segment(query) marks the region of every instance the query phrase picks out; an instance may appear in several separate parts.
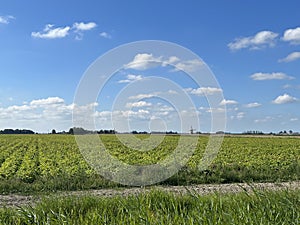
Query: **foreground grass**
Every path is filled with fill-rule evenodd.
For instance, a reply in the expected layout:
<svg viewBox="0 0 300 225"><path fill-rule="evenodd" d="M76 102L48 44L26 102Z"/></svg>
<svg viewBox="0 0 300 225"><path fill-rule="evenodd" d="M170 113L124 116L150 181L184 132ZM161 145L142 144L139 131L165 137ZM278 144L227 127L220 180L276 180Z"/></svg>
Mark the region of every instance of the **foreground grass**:
<svg viewBox="0 0 300 225"><path fill-rule="evenodd" d="M0 224L7 224L100 224L273 224L300 224L300 191L286 191L266 192L254 190L251 194L245 192L237 194L228 194L224 195L216 194L208 196L201 196L195 193L191 193L183 195L177 195L165 192L153 191L135 196L121 197L113 197L109 198L88 196L80 197L76 196L45 199L34 207L12 208L4 208L0 209Z"/></svg>

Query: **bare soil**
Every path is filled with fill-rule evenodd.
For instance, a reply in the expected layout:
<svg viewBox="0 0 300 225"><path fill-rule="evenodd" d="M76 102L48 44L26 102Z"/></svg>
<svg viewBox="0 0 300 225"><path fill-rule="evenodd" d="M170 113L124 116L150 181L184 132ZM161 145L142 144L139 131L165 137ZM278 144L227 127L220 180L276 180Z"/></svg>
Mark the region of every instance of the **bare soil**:
<svg viewBox="0 0 300 225"><path fill-rule="evenodd" d="M0 195L0 207L20 207L28 205L33 205L38 202L41 198L48 197L79 196L83 196L87 195L103 197L122 196L136 195L142 193L146 193L152 190L160 190L178 194L192 193L196 193L202 195L217 193L225 194L226 193L238 193L244 191L251 192L255 189L256 190L276 191L281 190L293 190L300 189L300 181L292 181L294 182L270 183L255 183L247 184L243 183L223 184L206 184L187 186L160 186L142 187L136 188L114 189L105 189L93 190L81 191L59 192L45 196L43 195L27 195L29 196L15 194L7 195Z"/></svg>

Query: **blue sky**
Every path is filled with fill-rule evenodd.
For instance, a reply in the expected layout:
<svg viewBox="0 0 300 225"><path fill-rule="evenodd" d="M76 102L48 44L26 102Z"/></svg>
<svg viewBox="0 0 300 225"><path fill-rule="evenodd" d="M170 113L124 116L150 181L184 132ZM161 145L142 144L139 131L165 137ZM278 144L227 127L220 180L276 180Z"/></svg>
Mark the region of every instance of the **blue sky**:
<svg viewBox="0 0 300 225"><path fill-rule="evenodd" d="M189 49L201 57L214 74L224 96L224 102L219 104L227 107L227 131L238 132L249 130L260 130L266 132L286 130L300 131L300 115L299 111L300 97L300 26L299 1L214 1L99 1L22 1L1 1L0 15L0 128L26 128L41 132L47 132L52 129L67 130L72 126L72 117L73 101L76 89L84 73L92 62L109 50L130 42L145 40L161 40L176 43ZM130 128L140 130L149 130L149 124L155 118L159 119L157 127L162 120L167 119L164 126L168 129L180 130L175 123L178 117L168 102L154 100L148 97L140 99L129 98L125 105L130 106L113 113L122 121L130 114L134 122ZM151 75L166 77L167 72L157 68L157 70L125 70L115 75L96 105L98 123L97 128L109 129L113 127L109 121L112 103L117 93L129 84ZM168 76L188 92L195 103L201 126L195 126L198 130L209 131L209 109L202 96L195 94L197 87L191 85L186 77L178 72L178 76ZM197 91L212 91L211 87L203 87ZM181 130L187 132L188 127ZM161 57L159 54L151 57Z"/></svg>

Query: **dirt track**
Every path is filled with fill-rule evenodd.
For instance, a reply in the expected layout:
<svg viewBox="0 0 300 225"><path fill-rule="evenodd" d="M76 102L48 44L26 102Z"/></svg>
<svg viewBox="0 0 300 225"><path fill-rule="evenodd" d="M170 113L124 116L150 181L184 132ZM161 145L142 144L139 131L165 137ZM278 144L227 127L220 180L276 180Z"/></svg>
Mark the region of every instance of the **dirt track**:
<svg viewBox="0 0 300 225"><path fill-rule="evenodd" d="M287 190L285 189L293 190L300 189L300 181L293 181L295 182L275 183L254 183L250 185L244 183L230 184L207 184L188 186L158 186L142 188L137 188L119 189L121 190L113 189L105 189L84 191L66 192L59 192L50 196L68 196L72 195L79 196L89 195L106 197L119 196L123 196L134 195L147 192L151 190L160 190L183 194L188 192L197 193L201 195L205 195L215 193L237 193L243 191L251 192L254 188L258 190ZM0 195L0 206L15 207L30 205L34 205L35 203L39 201L40 197L36 196L27 196L12 194L14 195Z"/></svg>

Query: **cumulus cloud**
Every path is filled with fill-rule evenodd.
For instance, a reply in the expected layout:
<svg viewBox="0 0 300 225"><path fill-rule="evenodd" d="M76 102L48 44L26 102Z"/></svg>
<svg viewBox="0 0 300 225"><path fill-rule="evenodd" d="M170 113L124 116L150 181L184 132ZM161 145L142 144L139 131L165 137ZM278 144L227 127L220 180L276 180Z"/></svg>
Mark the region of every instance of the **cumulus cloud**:
<svg viewBox="0 0 300 225"><path fill-rule="evenodd" d="M136 111L130 110L123 110L113 111L112 113L112 117L113 119L118 121L119 120L126 121L123 119L129 119L127 118L136 119L145 119L149 118L150 112L148 110L140 109Z"/></svg>
<svg viewBox="0 0 300 225"><path fill-rule="evenodd" d="M220 103L221 106L228 105L233 105L238 104L238 102L234 100L227 100L223 99Z"/></svg>
<svg viewBox="0 0 300 225"><path fill-rule="evenodd" d="M244 106L247 108L256 108L261 106L261 104L256 102L251 103L247 104Z"/></svg>
<svg viewBox="0 0 300 225"><path fill-rule="evenodd" d="M0 24L9 24L12 19L14 19L16 18L10 15L7 16L0 16Z"/></svg>
<svg viewBox="0 0 300 225"><path fill-rule="evenodd" d="M278 34L270 31L260 31L262 32L258 32L256 35L247 37L240 38L236 38L233 42L229 43L228 46L230 50L239 50L244 48L255 49L260 49L267 46L271 47L275 45L275 41L278 36Z"/></svg>
<svg viewBox="0 0 300 225"><path fill-rule="evenodd" d="M285 94L278 96L274 101L273 99L272 103L277 104L283 104L297 102L298 100L298 99L285 93Z"/></svg>
<svg viewBox="0 0 300 225"><path fill-rule="evenodd" d="M222 113L226 112L226 109L222 107L218 107L220 108L207 108L206 111L208 113Z"/></svg>
<svg viewBox="0 0 300 225"><path fill-rule="evenodd" d="M287 84L283 85L282 89L283 88L284 89L298 89L296 90L300 89L300 85L294 84L296 85Z"/></svg>
<svg viewBox="0 0 300 225"><path fill-rule="evenodd" d="M152 54L144 53L140 53L135 56L133 60L124 66L126 69L145 70L156 67L160 66L164 67L169 65L174 66L174 69L170 70L174 72L182 70L187 72L191 72L195 71L204 65L204 64L201 60L197 59L187 60L182 60L175 56L171 56L167 58L160 56L157 57Z"/></svg>
<svg viewBox="0 0 300 225"><path fill-rule="evenodd" d="M43 99L36 99L29 102L21 105L14 105L0 108L0 120L1 128L29 128L39 132L47 132L48 129L69 129L72 125L72 117L71 117L74 106L73 104L66 104L63 98L57 97L50 97Z"/></svg>
<svg viewBox="0 0 300 225"><path fill-rule="evenodd" d="M213 87L199 87L201 88L194 89L190 88L186 89L187 92L191 94L202 96L209 95L213 95L218 93L222 93L223 90L219 88Z"/></svg>
<svg viewBox="0 0 300 225"><path fill-rule="evenodd" d="M165 61L165 64L173 64L181 60L179 58L175 56L171 56L170 58L169 56L169 59Z"/></svg>
<svg viewBox="0 0 300 225"><path fill-rule="evenodd" d="M284 33L283 37L282 38L283 41L290 42L291 44L295 44L296 45L300 44L300 27L296 27L298 28L291 29L287 29Z"/></svg>
<svg viewBox="0 0 300 225"><path fill-rule="evenodd" d="M287 56L285 58L277 60L280 62L289 62L294 61L300 58L300 52L294 52L292 53L291 53Z"/></svg>
<svg viewBox="0 0 300 225"><path fill-rule="evenodd" d="M64 38L65 37L68 35L71 28L70 26L69 26L54 28L54 25L52 24L47 24L43 30L44 31L38 32L33 32L32 31L31 36L35 38L48 39Z"/></svg>
<svg viewBox="0 0 300 225"><path fill-rule="evenodd" d="M244 118L245 117L245 113L243 112L238 112L236 116L237 119L240 120Z"/></svg>
<svg viewBox="0 0 300 225"><path fill-rule="evenodd" d="M78 31L85 31L90 30L96 27L98 25L94 22L90 22L86 23L82 22L79 23L77 22L73 24L73 28Z"/></svg>
<svg viewBox="0 0 300 225"><path fill-rule="evenodd" d="M164 95L178 95L178 92L177 92L173 90L169 90L164 92L159 92L143 93L131 96L127 99L132 100L140 100L149 98L153 98L158 97L159 99L159 96Z"/></svg>
<svg viewBox="0 0 300 225"><path fill-rule="evenodd" d="M76 34L76 40L82 40L83 38L83 33L84 31L88 31L93 29L98 25L94 22L90 22L86 23L82 22L77 22L75 23L74 23L72 28L73 28Z"/></svg>
<svg viewBox="0 0 300 225"><path fill-rule="evenodd" d="M119 82L117 83L128 83L140 80L144 79L143 78L143 76L141 75L128 74L127 77L127 79L117 81Z"/></svg>
<svg viewBox="0 0 300 225"><path fill-rule="evenodd" d="M101 32L100 35L102 37L107 39L111 39L112 37L109 33L105 32Z"/></svg>
<svg viewBox="0 0 300 225"><path fill-rule="evenodd" d="M48 97L50 98L35 99L24 103L20 105L13 105L6 107L0 107L0 129L10 128L15 129L31 129L37 132L49 132L53 129L56 129L57 131L66 130L73 126L81 126L86 129L111 129L115 128L120 132L124 131L128 132L134 129L149 129L149 121L155 118L165 121L168 126L168 130L178 129L177 130L183 129L179 123L178 125L179 118L178 113L175 108L164 103L152 103L142 100L133 101L126 106L130 107L112 111L108 110L97 110L98 103L93 102L85 105L67 104L64 99L57 97ZM184 129L184 131L188 131L190 124L194 124L195 117L191 117L191 111L187 108L186 119L184 116L184 121L188 120L187 125ZM72 121L72 112L74 116ZM131 127L127 127L129 123Z"/></svg>
<svg viewBox="0 0 300 225"><path fill-rule="evenodd" d="M82 22L75 22L73 25L60 27L55 28L53 24L47 24L43 30L42 31L34 32L31 33L31 36L35 38L48 39L50 39L63 38L67 36L71 33L76 34L75 38L80 41L83 37L83 32L88 31L95 28L98 25L94 22L90 22L86 23Z"/></svg>
<svg viewBox="0 0 300 225"><path fill-rule="evenodd" d="M129 99L137 100L142 99L151 98L156 96L156 94L151 93L149 94L141 94L133 96L130 96Z"/></svg>
<svg viewBox="0 0 300 225"><path fill-rule="evenodd" d="M197 59L192 60L182 61L174 64L175 68L174 67L174 71L178 71L180 70L188 72L192 72L195 71L204 65L203 62Z"/></svg>
<svg viewBox="0 0 300 225"><path fill-rule="evenodd" d="M64 104L64 99L57 97L50 97L46 99L43 99L33 100L30 102L30 106L47 106L59 104Z"/></svg>
<svg viewBox="0 0 300 225"><path fill-rule="evenodd" d="M137 102L127 103L126 106L128 108L138 107L142 107L151 106L152 104L148 102L144 101L139 101Z"/></svg>
<svg viewBox="0 0 300 225"><path fill-rule="evenodd" d="M294 77L286 75L287 74L279 72L275 73L264 73L258 72L260 73L255 73L250 76L253 80L260 80L258 81L267 80L290 80L294 79Z"/></svg>
<svg viewBox="0 0 300 225"><path fill-rule="evenodd" d="M265 118L259 119L255 119L254 122L257 123L265 123L270 122L274 120L274 118L270 116L266 116Z"/></svg>
<svg viewBox="0 0 300 225"><path fill-rule="evenodd" d="M171 94L178 94L178 92L173 90L168 90L168 92L166 93Z"/></svg>
<svg viewBox="0 0 300 225"><path fill-rule="evenodd" d="M126 65L124 67L127 69L145 70L147 69L161 65L162 61L162 57L154 57L153 54L144 53L140 53L135 56L133 60Z"/></svg>

